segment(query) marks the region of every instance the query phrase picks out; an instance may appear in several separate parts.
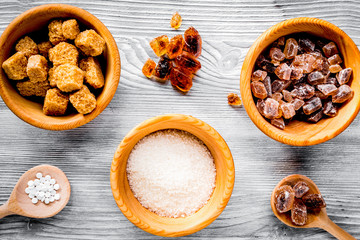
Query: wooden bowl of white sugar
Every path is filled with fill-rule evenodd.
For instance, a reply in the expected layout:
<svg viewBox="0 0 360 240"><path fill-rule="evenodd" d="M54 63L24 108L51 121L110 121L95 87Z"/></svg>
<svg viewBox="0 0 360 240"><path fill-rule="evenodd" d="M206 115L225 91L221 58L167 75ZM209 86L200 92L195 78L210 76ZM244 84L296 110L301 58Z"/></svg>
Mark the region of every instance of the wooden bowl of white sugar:
<svg viewBox="0 0 360 240"><path fill-rule="evenodd" d="M210 224L219 216L226 206L231 196L234 184L235 174L233 159L229 148L224 140L217 131L203 121L190 116L177 114L159 116L146 120L128 133L118 147L111 166L110 180L114 198L122 213L136 226L152 234L167 237L177 237L192 234L204 228Z"/></svg>

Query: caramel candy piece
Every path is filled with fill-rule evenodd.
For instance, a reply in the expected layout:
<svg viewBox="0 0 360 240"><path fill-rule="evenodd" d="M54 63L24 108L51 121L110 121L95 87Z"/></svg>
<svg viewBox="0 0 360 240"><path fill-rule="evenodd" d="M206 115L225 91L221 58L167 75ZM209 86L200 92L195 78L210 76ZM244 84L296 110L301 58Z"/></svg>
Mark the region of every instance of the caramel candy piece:
<svg viewBox="0 0 360 240"><path fill-rule="evenodd" d="M279 213L283 213L288 211L292 209L293 207L294 202L295 198L295 194L294 191L291 186L287 185L283 185L276 190L275 197L275 204L276 208Z"/></svg>
<svg viewBox="0 0 360 240"><path fill-rule="evenodd" d="M342 85L348 82L352 73L352 69L351 68L348 68L344 69L337 73L336 77L339 84Z"/></svg>
<svg viewBox="0 0 360 240"><path fill-rule="evenodd" d="M301 199L295 199L293 204L293 208L291 210L291 219L294 224L298 226L301 226L306 224L307 218L307 209L305 205Z"/></svg>
<svg viewBox="0 0 360 240"><path fill-rule="evenodd" d="M309 190L309 188L306 182L302 181L298 181L294 186L293 188L295 193L295 197L298 198L302 198L304 194L306 194Z"/></svg>
<svg viewBox="0 0 360 240"><path fill-rule="evenodd" d="M183 49L185 43L183 38L182 35L178 35L172 38L171 38L167 48L167 54L170 59L173 59L180 55L182 53Z"/></svg>
<svg viewBox="0 0 360 240"><path fill-rule="evenodd" d="M310 39L306 38L304 39L299 39L299 45L302 51L305 51L306 53L310 53L314 51L315 47L315 43L313 43Z"/></svg>
<svg viewBox="0 0 360 240"><path fill-rule="evenodd" d="M184 33L184 38L185 42L184 51L188 52L192 54L197 58L201 55L202 47L202 39L198 31L193 27L189 27Z"/></svg>
<svg viewBox="0 0 360 240"><path fill-rule="evenodd" d="M172 86L178 89L183 92L187 92L191 89L192 85L192 75L191 73L175 67L174 66L171 70L170 75L170 79Z"/></svg>
<svg viewBox="0 0 360 240"><path fill-rule="evenodd" d="M328 61L330 65L341 64L343 62L339 54L336 54L328 58Z"/></svg>
<svg viewBox="0 0 360 240"><path fill-rule="evenodd" d="M62 23L62 32L64 37L68 39L72 40L76 39L77 36L80 32L78 22L74 19L69 19L71 20L67 20Z"/></svg>
<svg viewBox="0 0 360 240"><path fill-rule="evenodd" d="M280 105L281 110L283 114L283 116L285 119L289 119L293 117L293 115L294 117L296 113L295 110L294 105L290 103L284 103Z"/></svg>
<svg viewBox="0 0 360 240"><path fill-rule="evenodd" d="M47 77L48 67L46 58L40 55L33 55L29 57L26 71L29 78L32 82L36 82L45 81L47 80Z"/></svg>
<svg viewBox="0 0 360 240"><path fill-rule="evenodd" d="M18 52L22 52L28 59L31 55L35 55L39 52L37 44L30 38L31 37L26 36L25 37L19 40L15 47L15 50Z"/></svg>
<svg viewBox="0 0 360 240"><path fill-rule="evenodd" d="M272 119L276 118L279 114L279 102L271 98L267 98L265 101L264 110L263 110L265 118Z"/></svg>
<svg viewBox="0 0 360 240"><path fill-rule="evenodd" d="M303 100L296 98L291 102L294 106L294 108L296 111L300 109L305 103Z"/></svg>
<svg viewBox="0 0 360 240"><path fill-rule="evenodd" d="M271 87L272 89L272 93L279 92L280 92L288 87L291 83L291 81L283 80L276 80L272 83Z"/></svg>
<svg viewBox="0 0 360 240"><path fill-rule="evenodd" d="M290 67L285 63L281 63L275 70L275 74L282 80L290 80L291 72L292 71Z"/></svg>
<svg viewBox="0 0 360 240"><path fill-rule="evenodd" d="M64 115L67 109L69 98L67 95L62 93L59 89L55 88L47 90L46 94L43 108L43 112L45 115L56 116Z"/></svg>
<svg viewBox="0 0 360 240"><path fill-rule="evenodd" d="M335 117L337 115L338 111L337 107L333 104L331 100L329 100L324 103L323 113L328 116L331 117Z"/></svg>
<svg viewBox="0 0 360 240"><path fill-rule="evenodd" d="M57 45L49 50L49 60L53 63L54 67L64 64L70 64L78 66L77 65L78 61L79 53L75 46L69 43L63 42L62 42Z"/></svg>
<svg viewBox="0 0 360 240"><path fill-rule="evenodd" d="M322 208L326 207L326 204L321 194L306 194L302 199L307 208Z"/></svg>
<svg viewBox="0 0 360 240"><path fill-rule="evenodd" d="M184 52L175 58L175 63L179 68L184 69L194 74L201 68L201 63L195 58L193 54L186 52Z"/></svg>
<svg viewBox="0 0 360 240"><path fill-rule="evenodd" d="M267 93L267 94L270 98L272 95L271 80L269 76L268 76L264 78L263 83L266 89Z"/></svg>
<svg viewBox="0 0 360 240"><path fill-rule="evenodd" d="M50 84L51 87L56 87L56 78L54 76L54 69L56 68L50 68L48 72L48 80Z"/></svg>
<svg viewBox="0 0 360 240"><path fill-rule="evenodd" d="M170 23L171 27L175 29L179 29L180 27L182 22L182 18L178 12L177 12L175 13L174 13L171 19Z"/></svg>
<svg viewBox="0 0 360 240"><path fill-rule="evenodd" d="M265 87L263 83L259 81L255 82L251 82L251 89L254 96L261 99L265 99L267 96L267 92Z"/></svg>
<svg viewBox="0 0 360 240"><path fill-rule="evenodd" d="M54 78L55 76L57 86L61 91L66 92L70 92L78 90L82 87L83 83L84 73L81 69L76 66L69 64L65 64L58 66L54 71Z"/></svg>
<svg viewBox="0 0 360 240"><path fill-rule="evenodd" d="M172 68L172 64L169 59L165 58L161 58L158 63L155 69L154 76L157 80L163 81L167 80L170 74Z"/></svg>
<svg viewBox="0 0 360 240"><path fill-rule="evenodd" d="M87 87L86 85L83 85L80 90L74 93L70 94L70 98L69 99L72 104L79 113L83 114L87 114L91 112L96 108L96 104L97 104L95 96L90 91Z"/></svg>
<svg viewBox="0 0 360 240"><path fill-rule="evenodd" d="M342 103L352 98L354 94L353 90L347 85L341 85L337 90L336 94L332 96L332 102L337 103Z"/></svg>
<svg viewBox="0 0 360 240"><path fill-rule="evenodd" d="M283 90L282 93L285 101L288 102L292 102L293 101L293 97L292 97L290 92L286 90Z"/></svg>
<svg viewBox="0 0 360 240"><path fill-rule="evenodd" d="M262 55L260 55L257 60L256 63L258 67L270 73L273 73L274 72L276 68L273 63L272 63L268 60Z"/></svg>
<svg viewBox="0 0 360 240"><path fill-rule="evenodd" d="M2 67L9 79L16 80L21 80L27 77L26 69L28 61L23 52L17 52L5 61L2 63Z"/></svg>
<svg viewBox="0 0 360 240"><path fill-rule="evenodd" d="M49 34L48 32L49 37L49 41L54 45L56 45L60 43L61 42L65 42L66 40L66 39L63 34L62 29L62 23L64 23L60 20L53 20L48 26Z"/></svg>
<svg viewBox="0 0 360 240"><path fill-rule="evenodd" d="M143 74L148 78L150 78L153 74L155 70L156 66L156 64L153 60L149 58L145 63L142 69Z"/></svg>
<svg viewBox="0 0 360 240"><path fill-rule="evenodd" d="M290 59L294 58L297 54L298 50L298 45L297 41L293 38L289 38L288 40L287 38L286 44L284 50L285 57L286 59Z"/></svg>
<svg viewBox="0 0 360 240"><path fill-rule="evenodd" d="M228 99L228 104L234 106L240 106L242 103L240 98L237 94L233 93L229 93L227 97Z"/></svg>
<svg viewBox="0 0 360 240"><path fill-rule="evenodd" d="M335 54L339 53L335 43L333 42L329 42L331 43L326 44L322 49L326 57L328 57L328 58L334 55Z"/></svg>
<svg viewBox="0 0 360 240"><path fill-rule="evenodd" d="M323 94L327 96L336 94L337 88L334 84L320 84L322 85L317 85L317 87Z"/></svg>
<svg viewBox="0 0 360 240"><path fill-rule="evenodd" d="M101 67L97 59L92 57L87 57L89 58L83 59L81 60L79 64L80 69L84 70L85 76L85 82L95 89L103 88L104 84L104 77L102 73Z"/></svg>
<svg viewBox="0 0 360 240"><path fill-rule="evenodd" d="M306 120L313 123L318 123L316 122L320 121L323 116L323 112L322 108L316 112L313 113L309 115L308 116Z"/></svg>
<svg viewBox="0 0 360 240"><path fill-rule="evenodd" d="M303 107L303 110L306 115L309 115L318 110L322 108L322 103L320 98L318 97L313 97L313 98L307 101Z"/></svg>
<svg viewBox="0 0 360 240"><path fill-rule="evenodd" d="M169 43L169 39L168 39L167 35L163 35L158 37L157 37L150 41L150 46L153 50L156 55L160 57L167 53L167 48Z"/></svg>
<svg viewBox="0 0 360 240"><path fill-rule="evenodd" d="M281 99L282 101L283 95L281 93L277 92L273 94L272 97L273 99L279 102Z"/></svg>
<svg viewBox="0 0 360 240"><path fill-rule="evenodd" d="M284 128L285 130L285 123L282 117L280 118L276 118L271 120L271 124L278 128L283 130Z"/></svg>
<svg viewBox="0 0 360 240"><path fill-rule="evenodd" d="M310 99L313 95L314 97L315 92L315 88L314 87L307 84L303 84L303 83L294 86L294 90L291 91L291 93L292 97L302 99Z"/></svg>
<svg viewBox="0 0 360 240"><path fill-rule="evenodd" d="M47 90L50 89L50 86L48 81L43 81L36 82L29 80L27 81L21 81L17 82L16 86L22 96L32 96L45 97Z"/></svg>
<svg viewBox="0 0 360 240"><path fill-rule="evenodd" d="M38 46L39 54L45 57L46 58L48 58L48 54L50 49L53 47L50 41L45 41L47 42L42 42L37 45Z"/></svg>
<svg viewBox="0 0 360 240"><path fill-rule="evenodd" d="M337 73L341 71L342 69L342 67L340 65L336 64L335 65L331 65L329 68L329 71L332 73Z"/></svg>
<svg viewBox="0 0 360 240"><path fill-rule="evenodd" d="M255 82L256 81L263 81L267 76L267 72L265 71L259 70L257 70L253 72L251 80Z"/></svg>
<svg viewBox="0 0 360 240"><path fill-rule="evenodd" d="M321 72L317 71L313 72L312 72L308 74L308 76L307 80L309 84L314 85L323 84L325 81L325 77Z"/></svg>
<svg viewBox="0 0 360 240"><path fill-rule="evenodd" d="M89 56L97 56L101 54L105 49L105 40L97 33L93 30L92 29L90 30L86 30L78 34L75 40L75 45L85 54Z"/></svg>
<svg viewBox="0 0 360 240"><path fill-rule="evenodd" d="M270 49L269 53L270 59L271 57L272 62L280 62L284 60L285 58L285 54L280 50L282 49L274 47Z"/></svg>

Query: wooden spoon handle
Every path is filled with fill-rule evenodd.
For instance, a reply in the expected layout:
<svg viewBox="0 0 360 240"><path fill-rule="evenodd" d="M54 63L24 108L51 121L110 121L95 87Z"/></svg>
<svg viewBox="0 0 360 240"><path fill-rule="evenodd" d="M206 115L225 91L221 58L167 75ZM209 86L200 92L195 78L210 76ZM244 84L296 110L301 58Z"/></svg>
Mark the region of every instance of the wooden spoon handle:
<svg viewBox="0 0 360 240"><path fill-rule="evenodd" d="M335 237L340 240L356 240L356 238L355 238L348 233L337 225L332 221L329 219L326 225L321 226L321 228L325 230L331 234Z"/></svg>
<svg viewBox="0 0 360 240"><path fill-rule="evenodd" d="M6 216L14 214L14 213L9 210L8 207L8 202L4 203L6 204L0 206L0 219L4 218Z"/></svg>

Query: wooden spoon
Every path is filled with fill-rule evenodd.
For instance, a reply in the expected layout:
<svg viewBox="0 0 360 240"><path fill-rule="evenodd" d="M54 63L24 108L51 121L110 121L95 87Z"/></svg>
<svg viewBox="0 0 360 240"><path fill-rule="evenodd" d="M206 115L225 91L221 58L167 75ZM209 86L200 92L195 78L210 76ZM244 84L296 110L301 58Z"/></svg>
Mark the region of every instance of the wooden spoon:
<svg viewBox="0 0 360 240"><path fill-rule="evenodd" d="M0 219L6 216L15 214L33 218L46 218L51 217L57 214L65 207L69 200L71 191L70 184L65 174L58 168L54 166L48 165L39 165L29 170L23 174L14 188L8 200L4 205L0 206ZM46 204L40 201L36 204L33 204L29 196L25 193L25 189L28 185L28 181L36 179L36 173L41 172L43 176L48 175L55 179L58 184L60 185L60 189L56 192L60 194L60 199L46 205Z"/></svg>
<svg viewBox="0 0 360 240"><path fill-rule="evenodd" d="M320 194L319 190L315 183L310 179L302 175L297 174L291 175L286 177L280 181L274 189L271 196L271 207L276 217L288 226L298 228L319 228L323 229L327 231L331 234L338 239L343 240L357 240L329 219L325 208L321 208L321 210L314 212L308 212L306 224L302 226L298 226L292 223L290 213L279 213L276 208L275 194L277 189L283 185L288 185L292 186L296 184L296 182L300 180L306 182L309 187L309 193Z"/></svg>

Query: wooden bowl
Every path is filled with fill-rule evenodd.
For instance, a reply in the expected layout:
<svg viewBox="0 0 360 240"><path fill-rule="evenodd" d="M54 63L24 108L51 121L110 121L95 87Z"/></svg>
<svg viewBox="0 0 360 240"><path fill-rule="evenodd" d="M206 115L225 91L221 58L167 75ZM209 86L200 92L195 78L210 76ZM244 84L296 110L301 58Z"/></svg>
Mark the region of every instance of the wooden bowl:
<svg viewBox="0 0 360 240"><path fill-rule="evenodd" d="M113 159L111 167L110 179L113 195L118 206L125 216L135 225L143 230L155 235L167 237L175 237L188 235L203 229L215 220L219 216L226 206L230 198L233 189L235 173L233 159L230 151L226 143L217 131L207 124L200 120L190 116L177 114L165 115L152 118L145 121L136 127L127 134L118 147ZM190 216L182 218L169 218L160 216L143 207L134 196L129 186L127 178L126 168L128 157L133 148L138 141L147 135L156 131L165 129L177 129L186 131L201 139L208 148L213 156L217 172L216 177L216 185L213 193L207 204L194 214Z"/></svg>
<svg viewBox="0 0 360 240"><path fill-rule="evenodd" d="M346 129L355 118L359 111L360 105L360 53L356 45L348 35L335 25L320 19L303 17L299 18L290 19L277 24L270 28L261 35L250 48L242 66L240 81L240 87L243 104L250 118L261 131L273 139L286 144L300 146L314 145L324 142L333 138ZM279 129L269 123L258 111L251 92L250 85L251 75L254 69L256 59L270 44L280 37L299 32L304 32L334 41L337 45L342 56L345 66L353 68L352 80L349 84L354 92L354 96L352 100L343 104L337 116L333 118L323 119L315 124L293 120L290 124L286 125L284 130Z"/></svg>
<svg viewBox="0 0 360 240"><path fill-rule="evenodd" d="M31 9L23 13L14 19L5 30L1 36L0 41L0 65L9 57L17 41L23 36L29 33L42 29L48 24L51 19L58 18L75 18L83 25L89 28L93 29L103 37L106 43L106 48L103 54L106 62L106 69L104 73L105 85L102 91L97 98L97 106L92 113L86 115L73 113L69 115L53 117L54 116L46 116L42 111L42 104L32 101L21 96L10 82L2 69L0 75L0 94L3 100L13 113L26 122L37 127L50 130L65 130L78 127L91 121L105 109L115 94L119 82L121 65L118 49L115 41L110 32L101 21L91 14L83 9L68 5L62 4L50 4L48 5L42 5Z"/></svg>

